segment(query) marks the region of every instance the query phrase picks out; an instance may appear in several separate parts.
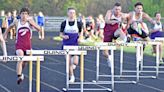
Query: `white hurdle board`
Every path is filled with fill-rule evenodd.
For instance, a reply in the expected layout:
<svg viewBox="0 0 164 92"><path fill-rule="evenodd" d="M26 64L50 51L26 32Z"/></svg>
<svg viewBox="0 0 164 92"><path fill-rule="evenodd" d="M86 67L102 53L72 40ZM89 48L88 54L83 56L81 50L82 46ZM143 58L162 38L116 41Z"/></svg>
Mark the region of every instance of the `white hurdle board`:
<svg viewBox="0 0 164 92"><path fill-rule="evenodd" d="M37 55L68 55L66 54L73 55L80 55L82 52L85 56L87 53L86 51L74 51L60 50L28 50L26 51L28 55L29 54L31 53Z"/></svg>
<svg viewBox="0 0 164 92"><path fill-rule="evenodd" d="M0 61L37 61L39 58L40 61L44 61L44 56L0 56Z"/></svg>

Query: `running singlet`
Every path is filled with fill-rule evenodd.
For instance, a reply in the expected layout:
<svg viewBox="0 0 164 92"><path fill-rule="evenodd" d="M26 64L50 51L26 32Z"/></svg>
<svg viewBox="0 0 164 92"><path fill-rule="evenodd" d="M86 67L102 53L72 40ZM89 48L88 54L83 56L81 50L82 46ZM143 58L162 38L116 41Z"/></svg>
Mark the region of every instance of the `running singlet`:
<svg viewBox="0 0 164 92"><path fill-rule="evenodd" d="M162 31L162 24L163 23L159 22L155 24L153 28L154 30L161 29L157 31Z"/></svg>
<svg viewBox="0 0 164 92"><path fill-rule="evenodd" d="M136 19L136 13L133 11L132 17L132 21L142 21L143 12L141 13L138 19Z"/></svg>
<svg viewBox="0 0 164 92"><path fill-rule="evenodd" d="M78 45L78 40L79 34L78 36L79 31L78 24L77 25L77 20L75 20L74 25L70 26L68 20L66 20L66 23L64 31L64 35L68 35L69 37L69 39L63 39L63 45Z"/></svg>
<svg viewBox="0 0 164 92"><path fill-rule="evenodd" d="M37 18L37 22L39 26L44 26L44 17L42 16L38 16Z"/></svg>
<svg viewBox="0 0 164 92"><path fill-rule="evenodd" d="M115 31L119 28L119 24L118 23L112 24L114 25L105 23L104 31L103 35L104 33L104 42L112 42L112 39L116 38L114 36ZM121 21L122 17L120 16L121 17L117 17L113 14L115 13L113 11L112 14L110 18L110 20L114 20Z"/></svg>
<svg viewBox="0 0 164 92"><path fill-rule="evenodd" d="M31 48L31 43L32 31L30 27L30 25L27 21L25 24L21 24L20 20L18 20L18 24L16 32L16 45L15 43L16 50L19 49L23 50L24 51L32 49Z"/></svg>
<svg viewBox="0 0 164 92"><path fill-rule="evenodd" d="M110 20L116 20L121 22L122 21L122 17L120 16L121 17L116 17L112 11L112 14Z"/></svg>

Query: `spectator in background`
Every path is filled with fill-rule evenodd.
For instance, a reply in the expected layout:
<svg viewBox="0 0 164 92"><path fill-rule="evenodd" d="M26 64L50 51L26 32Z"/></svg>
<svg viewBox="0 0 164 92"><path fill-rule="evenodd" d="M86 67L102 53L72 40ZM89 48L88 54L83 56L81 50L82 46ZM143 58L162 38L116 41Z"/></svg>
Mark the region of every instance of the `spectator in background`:
<svg viewBox="0 0 164 92"><path fill-rule="evenodd" d="M36 23L37 23L37 15L38 14L34 13L33 18Z"/></svg>
<svg viewBox="0 0 164 92"><path fill-rule="evenodd" d="M0 26L2 30L2 35L4 33L7 27L7 19L5 13L5 11L3 10L1 11L0 22Z"/></svg>
<svg viewBox="0 0 164 92"><path fill-rule="evenodd" d="M12 11L13 15L12 13L13 17L13 21L14 21L21 18L19 17L21 16L17 16L17 11L15 10ZM16 38L16 27L14 27L12 28L13 32L13 37Z"/></svg>
<svg viewBox="0 0 164 92"><path fill-rule="evenodd" d="M80 22L82 22L82 19L83 17L81 13L79 13L78 16L77 20Z"/></svg>
<svg viewBox="0 0 164 92"><path fill-rule="evenodd" d="M86 29L88 33L87 39L88 37L89 39L90 40L95 39L96 38L94 34L95 22L92 16L89 16L86 22Z"/></svg>
<svg viewBox="0 0 164 92"><path fill-rule="evenodd" d="M1 27L0 30L0 44L3 52L3 56L7 56L7 50L5 41L3 37ZM5 60L5 62L6 62L6 61Z"/></svg>
<svg viewBox="0 0 164 92"><path fill-rule="evenodd" d="M84 41L84 34L86 34L86 21L85 16L80 13L77 15L79 15L77 19L78 22L82 23L82 29L80 37L80 41Z"/></svg>
<svg viewBox="0 0 164 92"><path fill-rule="evenodd" d="M96 30L97 28L96 33L97 38L99 36L101 39L102 42L104 37L103 34L103 30L105 25L105 21L103 15L101 14L95 19L97 20L96 23Z"/></svg>
<svg viewBox="0 0 164 92"><path fill-rule="evenodd" d="M39 36L39 39L45 39L44 38L44 34L45 36L44 31L44 24L45 26L44 22L45 24L45 19L43 13L40 11L38 14L37 18L37 22L39 26L40 26L43 33L42 32L42 36L40 32L38 32ZM42 37L43 37L43 38L42 38Z"/></svg>
<svg viewBox="0 0 164 92"><path fill-rule="evenodd" d="M11 22L12 23L14 19L11 13L12 12L8 12L7 17L8 22L8 26L10 26ZM13 39L14 35L14 30L12 28L10 31L10 39Z"/></svg>

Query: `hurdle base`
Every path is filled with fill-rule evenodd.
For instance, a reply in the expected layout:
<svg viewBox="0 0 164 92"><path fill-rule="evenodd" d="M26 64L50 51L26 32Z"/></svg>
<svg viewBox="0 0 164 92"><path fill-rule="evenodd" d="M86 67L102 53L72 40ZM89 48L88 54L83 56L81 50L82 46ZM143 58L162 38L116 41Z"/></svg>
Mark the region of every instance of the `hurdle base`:
<svg viewBox="0 0 164 92"><path fill-rule="evenodd" d="M134 81L114 81L114 83L123 83L132 84L136 84L138 82ZM104 83L108 84L112 82L110 81L97 81L97 83L99 83L106 84Z"/></svg>
<svg viewBox="0 0 164 92"><path fill-rule="evenodd" d="M158 66L143 66L143 68L156 68ZM164 68L164 66L160 66L160 64L158 68Z"/></svg>
<svg viewBox="0 0 164 92"><path fill-rule="evenodd" d="M85 88L83 90L87 91L85 90L90 91L94 91L92 90L98 91L102 90L110 92L113 92L113 90L109 88L104 89L102 88ZM75 90L73 91L78 90L82 90L79 88L67 88L69 89L63 88L63 91L66 92L70 90Z"/></svg>
<svg viewBox="0 0 164 92"><path fill-rule="evenodd" d="M117 75L114 77L121 77L119 78L124 77L124 78L127 77L138 77L135 75ZM138 76L142 78L142 77L149 78L154 78L156 76ZM111 77L111 75L99 75L99 77Z"/></svg>
<svg viewBox="0 0 164 92"><path fill-rule="evenodd" d="M99 82L98 80L98 82L94 80L91 82L85 82L82 84L87 85L92 84L90 85L94 84L92 85L96 84L94 85L99 84L105 84L103 85L108 84L112 84L112 82L109 82L111 81L104 83L106 82L102 83L104 82ZM80 86L81 82L75 82L73 83L68 83L71 85L75 85L79 84Z"/></svg>

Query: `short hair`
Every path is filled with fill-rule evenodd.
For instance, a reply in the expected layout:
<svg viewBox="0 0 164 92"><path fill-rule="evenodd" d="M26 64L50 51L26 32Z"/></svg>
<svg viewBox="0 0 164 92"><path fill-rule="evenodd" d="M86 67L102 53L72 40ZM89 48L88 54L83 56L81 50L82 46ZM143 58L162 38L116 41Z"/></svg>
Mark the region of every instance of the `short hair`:
<svg viewBox="0 0 164 92"><path fill-rule="evenodd" d="M138 2L133 6L137 7L138 6L142 6L143 8L143 4L140 2Z"/></svg>
<svg viewBox="0 0 164 92"><path fill-rule="evenodd" d="M67 11L71 10L75 10L75 8L71 7L67 9Z"/></svg>
<svg viewBox="0 0 164 92"><path fill-rule="evenodd" d="M25 7L21 9L20 14L23 12L27 12L29 14L30 13L29 8Z"/></svg>
<svg viewBox="0 0 164 92"><path fill-rule="evenodd" d="M156 16L158 14L160 14L160 12L157 12L153 15Z"/></svg>
<svg viewBox="0 0 164 92"><path fill-rule="evenodd" d="M116 7L121 6L121 3L118 2L114 4L114 6L118 6Z"/></svg>

